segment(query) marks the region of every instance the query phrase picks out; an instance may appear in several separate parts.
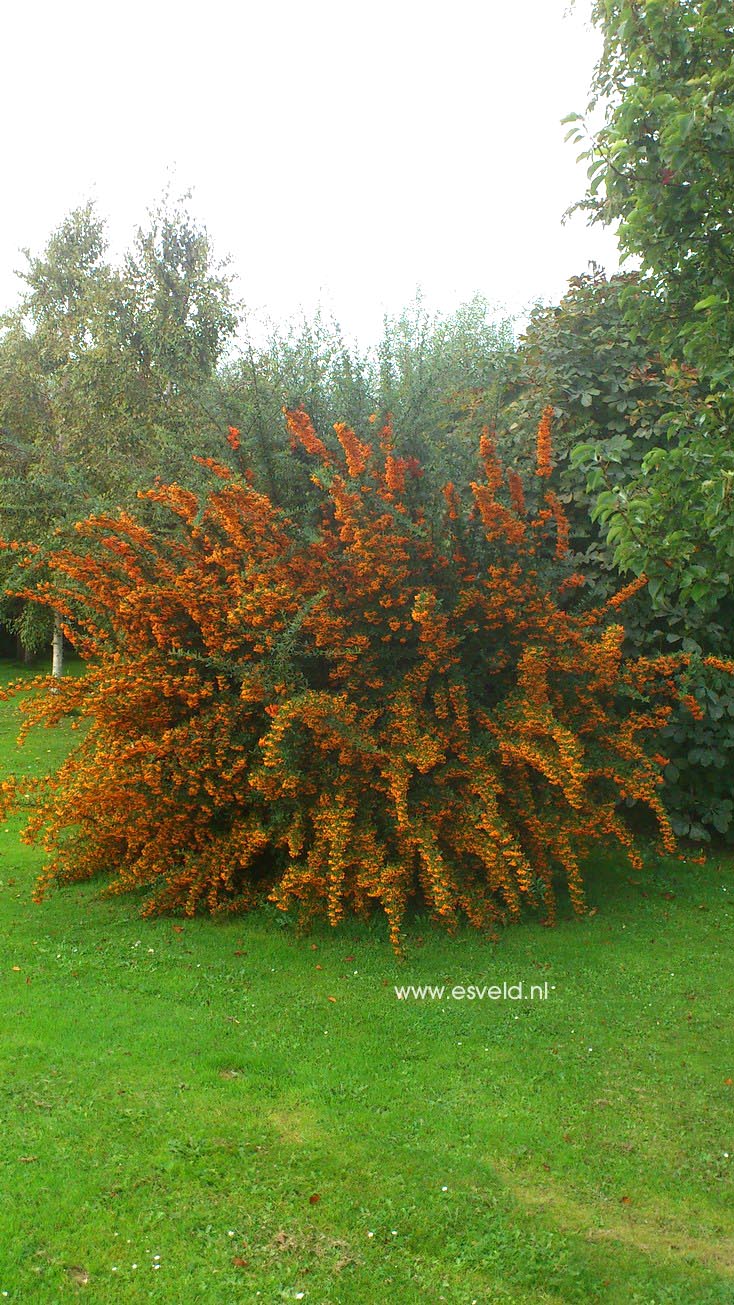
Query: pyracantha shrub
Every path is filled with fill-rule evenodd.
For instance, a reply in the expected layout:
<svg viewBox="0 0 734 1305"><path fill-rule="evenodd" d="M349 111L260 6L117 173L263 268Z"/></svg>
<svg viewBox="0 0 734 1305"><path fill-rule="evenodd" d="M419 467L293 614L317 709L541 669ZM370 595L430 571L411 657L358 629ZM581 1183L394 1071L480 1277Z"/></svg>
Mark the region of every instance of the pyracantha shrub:
<svg viewBox="0 0 734 1305"><path fill-rule="evenodd" d="M111 893L147 889L146 912L240 911L267 897L279 907L326 913L331 922L382 905L396 946L408 903L417 898L451 928L463 916L482 929L519 916L525 902L554 919L556 881L564 876L575 908L583 910L581 864L595 843L612 838L640 864L618 803L632 797L653 811L666 849L674 842L658 793L665 760L648 745L670 714L681 658L623 660L616 611L624 592L597 610L572 611L581 580L567 565L567 520L547 481L552 459L549 409L539 425L537 470L531 485L501 468L490 432L481 434L476 481L460 489L449 483L438 504L426 501L418 462L398 456L389 419L370 443L342 424L324 441L301 410L286 413L295 458L309 458L318 506L295 523L257 490L247 469L209 463L214 487L203 501L174 483L147 492L160 517L155 529L126 514L92 517L78 525L78 546L56 552L34 597L61 614L68 635L87 664L85 675L41 684L25 704L29 724L71 718L84 732L57 775L15 789L32 808L25 838L42 842L49 860L36 890L105 873ZM235 430L227 443L240 456Z"/></svg>

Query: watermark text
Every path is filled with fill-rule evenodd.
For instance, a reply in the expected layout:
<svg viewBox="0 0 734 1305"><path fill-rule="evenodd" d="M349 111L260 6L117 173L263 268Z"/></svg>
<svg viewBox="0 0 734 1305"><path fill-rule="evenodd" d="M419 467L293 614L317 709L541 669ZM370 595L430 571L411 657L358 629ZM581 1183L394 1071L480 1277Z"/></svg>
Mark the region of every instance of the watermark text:
<svg viewBox="0 0 734 1305"><path fill-rule="evenodd" d="M448 1000L489 1001L512 1000L545 1001L555 989L555 985L547 983L526 985L521 981L517 983L502 982L502 984L486 985L473 984L448 986L444 985L420 985L394 986L394 992L397 1000L426 1000L437 1001Z"/></svg>

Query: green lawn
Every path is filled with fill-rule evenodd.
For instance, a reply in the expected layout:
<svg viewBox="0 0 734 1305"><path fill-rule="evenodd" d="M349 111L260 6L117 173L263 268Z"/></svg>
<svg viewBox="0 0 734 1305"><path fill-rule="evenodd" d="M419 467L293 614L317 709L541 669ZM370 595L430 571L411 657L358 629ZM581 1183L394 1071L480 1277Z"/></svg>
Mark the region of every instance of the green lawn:
<svg viewBox="0 0 734 1305"><path fill-rule="evenodd" d="M629 1305L704 1305L734 1302L734 1058L731 945L734 922L734 865L713 856L707 866L657 861L641 876L612 860L592 870L588 893L598 912L581 922L565 917L554 931L532 924L510 930L493 946L467 930L452 940L419 920L404 961L393 958L382 925L319 929L302 939L276 911L224 923L140 920L134 898L101 899L99 883L63 890L38 907L29 900L40 854L20 845L16 819L0 831L2 1060L0 1066L0 1302L156 1302L186 1305L303 1300L308 1305L563 1303ZM547 1000L398 1000L395 984L503 984L549 984ZM6 769L33 768L61 756L70 738L62 731L38 733L16 753L17 707L0 703L0 755Z"/></svg>

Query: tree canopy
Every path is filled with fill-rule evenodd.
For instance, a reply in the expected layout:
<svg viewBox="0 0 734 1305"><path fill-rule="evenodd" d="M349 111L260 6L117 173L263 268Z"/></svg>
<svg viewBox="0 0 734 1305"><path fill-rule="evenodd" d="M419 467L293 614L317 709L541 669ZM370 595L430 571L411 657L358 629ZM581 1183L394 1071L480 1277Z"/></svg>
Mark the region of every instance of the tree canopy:
<svg viewBox="0 0 734 1305"><path fill-rule="evenodd" d="M628 306L629 318L659 350L665 363L682 362L695 367L704 395L696 410L669 424L667 441L647 453L634 480L598 501L598 511L615 543L618 564L653 575L660 602L682 601L710 613L732 589L734 538L731 523L734 500L734 451L731 438L734 398L734 72L731 56L734 28L730 6L710 0L597 0L593 12L605 41L593 81L589 115L603 109L603 125L593 130L581 114L572 114L569 136L586 147L582 156L588 160L589 189L581 204L596 220L617 225L621 250L641 260L640 292Z"/></svg>
<svg viewBox="0 0 734 1305"><path fill-rule="evenodd" d="M43 551L93 508L124 505L159 473L191 475L193 445L212 423L203 400L237 320L228 279L213 257L207 233L196 226L180 205L157 210L138 233L134 248L118 268L109 263L105 223L90 204L68 214L39 256L26 251L26 266L21 274L24 290L17 307L2 318L0 346L0 535L33 543ZM27 606L6 599L2 608L30 645L47 636ZM5 570L6 588L14 588L12 558Z"/></svg>

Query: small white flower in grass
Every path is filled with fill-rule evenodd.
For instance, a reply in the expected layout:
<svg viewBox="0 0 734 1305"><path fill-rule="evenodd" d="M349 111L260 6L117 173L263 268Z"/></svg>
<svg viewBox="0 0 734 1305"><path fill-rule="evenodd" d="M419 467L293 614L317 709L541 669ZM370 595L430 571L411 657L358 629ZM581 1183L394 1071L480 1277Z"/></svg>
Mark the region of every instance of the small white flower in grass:
<svg viewBox="0 0 734 1305"><path fill-rule="evenodd" d="M235 1234L234 1230L228 1230L228 1231L227 1235L231 1238L235 1236Z"/></svg>
<svg viewBox="0 0 734 1305"><path fill-rule="evenodd" d="M152 1267L157 1270L161 1267L159 1263L154 1263Z"/></svg>
<svg viewBox="0 0 734 1305"><path fill-rule="evenodd" d="M155 1261L159 1261L161 1257L159 1256L161 1255L157 1254L153 1256L153 1260Z"/></svg>
<svg viewBox="0 0 734 1305"><path fill-rule="evenodd" d="M372 1231L368 1231L367 1235L369 1238L373 1238L374 1236L374 1232Z"/></svg>
<svg viewBox="0 0 734 1305"><path fill-rule="evenodd" d="M149 948L147 949L149 954L154 954L154 950L153 948Z"/></svg>
<svg viewBox="0 0 734 1305"><path fill-rule="evenodd" d="M111 1266L111 1270L114 1274L115 1273L118 1271L118 1266Z"/></svg>
<svg viewBox="0 0 734 1305"><path fill-rule="evenodd" d="M448 1186L442 1186L441 1190L443 1191L441 1192L447 1192L448 1190Z"/></svg>
<svg viewBox="0 0 734 1305"><path fill-rule="evenodd" d="M298 1292L296 1293L295 1294L295 1299L299 1300L304 1298L305 1294L304 1292Z"/></svg>
<svg viewBox="0 0 734 1305"><path fill-rule="evenodd" d="M134 1271L138 1267L137 1263L133 1263L131 1266L131 1267Z"/></svg>
<svg viewBox="0 0 734 1305"><path fill-rule="evenodd" d="M397 1230L392 1230L391 1233L392 1236L396 1236L398 1235Z"/></svg>

